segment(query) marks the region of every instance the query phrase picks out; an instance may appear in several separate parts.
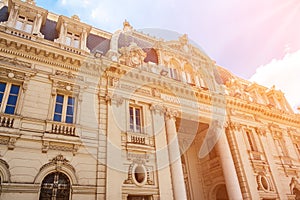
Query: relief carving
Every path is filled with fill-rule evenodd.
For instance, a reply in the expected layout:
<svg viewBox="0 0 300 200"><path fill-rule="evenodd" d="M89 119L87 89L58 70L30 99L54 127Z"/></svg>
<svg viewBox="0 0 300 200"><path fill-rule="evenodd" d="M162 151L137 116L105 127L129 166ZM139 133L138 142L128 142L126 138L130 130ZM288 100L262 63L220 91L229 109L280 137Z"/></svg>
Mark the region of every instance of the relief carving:
<svg viewBox="0 0 300 200"><path fill-rule="evenodd" d="M123 47L119 49L120 53L122 54L120 58L121 63L130 66L134 67L141 66L144 62L145 57L146 59L146 54L141 48L137 46L137 44L132 42L128 47Z"/></svg>

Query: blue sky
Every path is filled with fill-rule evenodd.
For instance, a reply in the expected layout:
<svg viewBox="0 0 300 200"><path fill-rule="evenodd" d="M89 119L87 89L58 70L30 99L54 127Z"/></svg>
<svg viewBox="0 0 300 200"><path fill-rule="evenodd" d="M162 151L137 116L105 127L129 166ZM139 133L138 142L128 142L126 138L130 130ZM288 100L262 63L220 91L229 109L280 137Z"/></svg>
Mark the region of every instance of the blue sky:
<svg viewBox="0 0 300 200"><path fill-rule="evenodd" d="M252 80L264 85L284 85L279 88L285 92L293 84L300 85L300 34L300 0L294 0L187 0L183 1L175 0L123 0L119 1L113 0L36 0L37 5L45 8L52 12L69 16L76 14L80 17L82 21L92 25L96 27L113 33L117 30L122 28L123 22L126 18L135 29L154 28L172 30L183 34L187 33L189 37L202 47L209 56L219 65L228 69L235 74L243 78ZM292 106L300 105L300 97L290 97L294 103ZM296 96L299 91L295 88L292 96ZM282 79L287 80L282 84L277 82ZM296 79L289 84L289 77ZM275 70L277 74L271 76Z"/></svg>

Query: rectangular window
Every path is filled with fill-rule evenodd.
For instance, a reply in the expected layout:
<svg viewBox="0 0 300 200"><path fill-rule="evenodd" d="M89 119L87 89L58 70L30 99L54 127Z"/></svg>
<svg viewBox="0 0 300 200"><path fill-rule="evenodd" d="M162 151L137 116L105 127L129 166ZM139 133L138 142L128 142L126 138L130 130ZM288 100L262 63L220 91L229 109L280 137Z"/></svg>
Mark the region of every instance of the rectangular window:
<svg viewBox="0 0 300 200"><path fill-rule="evenodd" d="M170 78L172 78L178 80L179 80L178 75L177 69L173 68L169 68L169 74Z"/></svg>
<svg viewBox="0 0 300 200"><path fill-rule="evenodd" d="M35 22L31 19L27 18L23 16L19 16L16 22L15 27L16 29L24 31L28 33L31 33L33 28L33 22Z"/></svg>
<svg viewBox="0 0 300 200"><path fill-rule="evenodd" d="M0 82L0 108L1 112L3 112L7 114L15 114L16 107L20 89L20 86L18 85L13 84L9 83Z"/></svg>
<svg viewBox="0 0 300 200"><path fill-rule="evenodd" d="M130 127L130 131L135 132L141 132L142 126L142 121L141 116L142 118L141 114L142 115L141 109L140 107L130 106L129 109L129 115Z"/></svg>
<svg viewBox="0 0 300 200"><path fill-rule="evenodd" d="M67 32L67 35L65 39L65 44L72 47L79 48L80 44L80 35L71 33L72 32Z"/></svg>
<svg viewBox="0 0 300 200"><path fill-rule="evenodd" d="M57 94L56 98L56 102L55 104L53 120L56 121L68 123L73 123L74 121L74 111L75 99L74 97L65 95Z"/></svg>

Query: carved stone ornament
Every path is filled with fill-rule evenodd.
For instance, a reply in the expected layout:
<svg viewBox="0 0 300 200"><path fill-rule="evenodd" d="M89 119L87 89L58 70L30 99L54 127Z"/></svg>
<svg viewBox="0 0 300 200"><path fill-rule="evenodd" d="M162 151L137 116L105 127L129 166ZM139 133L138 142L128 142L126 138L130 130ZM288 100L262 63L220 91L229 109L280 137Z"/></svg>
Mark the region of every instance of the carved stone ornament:
<svg viewBox="0 0 300 200"><path fill-rule="evenodd" d="M120 58L121 63L126 65L135 67L138 66L142 65L146 56L146 54L137 44L132 42L128 47L123 47L119 49L120 53L122 54Z"/></svg>
<svg viewBox="0 0 300 200"><path fill-rule="evenodd" d="M175 118L179 116L179 114L177 110L169 108L165 108L165 115L166 119L174 119L175 121Z"/></svg>
<svg viewBox="0 0 300 200"><path fill-rule="evenodd" d="M165 111L164 107L161 105L157 104L153 104L150 106L150 110L155 113L162 115Z"/></svg>
<svg viewBox="0 0 300 200"><path fill-rule="evenodd" d="M263 127L256 127L255 130L259 135L266 136L267 128L262 126Z"/></svg>
<svg viewBox="0 0 300 200"><path fill-rule="evenodd" d="M296 189L300 191L300 184L296 178L294 177L293 176L289 185L290 186L290 190L291 194L294 194L294 189Z"/></svg>
<svg viewBox="0 0 300 200"><path fill-rule="evenodd" d="M154 184L153 181L150 176L150 172L149 169L145 166L143 162L140 162L140 159L137 163L136 159L129 167L128 170L128 176L126 180L125 179L124 184L136 184L139 186L148 185L152 185Z"/></svg>
<svg viewBox="0 0 300 200"><path fill-rule="evenodd" d="M16 66L22 68L31 68L31 66L32 64L27 62L21 61L16 58L9 58L2 56L0 56L0 59L1 63L5 64L10 65Z"/></svg>
<svg viewBox="0 0 300 200"><path fill-rule="evenodd" d="M68 168L69 169L75 174L75 168L71 165L69 163L70 161L65 158L62 154L60 154L58 155L53 158L49 160L50 162L42 166L40 170L41 172L44 169L49 167L50 166L55 166L55 170L60 171L61 171L61 170L63 166Z"/></svg>

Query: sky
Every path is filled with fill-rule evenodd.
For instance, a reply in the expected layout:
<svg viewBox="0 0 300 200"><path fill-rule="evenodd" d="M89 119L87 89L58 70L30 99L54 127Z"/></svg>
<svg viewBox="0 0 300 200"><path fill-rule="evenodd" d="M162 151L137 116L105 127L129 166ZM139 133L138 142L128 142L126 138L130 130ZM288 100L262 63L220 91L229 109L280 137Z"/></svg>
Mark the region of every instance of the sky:
<svg viewBox="0 0 300 200"><path fill-rule="evenodd" d="M112 33L122 28L125 18L136 29L153 28L171 30L183 34L185 33L195 42L219 65L230 70L233 74L269 87L274 85L285 93L293 109L300 105L300 98L296 87L300 85L300 0L187 0L183 1L177 0L56 0L36 0L36 4L52 12L67 16L78 15L83 22Z"/></svg>

